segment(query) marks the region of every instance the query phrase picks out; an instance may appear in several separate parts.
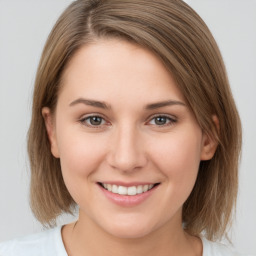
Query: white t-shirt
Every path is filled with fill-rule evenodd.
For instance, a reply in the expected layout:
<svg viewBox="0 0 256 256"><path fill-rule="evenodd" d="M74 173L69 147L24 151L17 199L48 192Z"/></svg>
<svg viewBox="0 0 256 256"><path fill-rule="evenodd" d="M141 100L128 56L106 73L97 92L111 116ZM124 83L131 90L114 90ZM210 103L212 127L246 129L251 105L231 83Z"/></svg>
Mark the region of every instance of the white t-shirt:
<svg viewBox="0 0 256 256"><path fill-rule="evenodd" d="M0 256L68 256L63 243L61 233L61 226L43 232L31 235L1 243L0 244ZM218 243L214 243L202 238L203 246L203 256L243 256L234 252L224 245Z"/></svg>

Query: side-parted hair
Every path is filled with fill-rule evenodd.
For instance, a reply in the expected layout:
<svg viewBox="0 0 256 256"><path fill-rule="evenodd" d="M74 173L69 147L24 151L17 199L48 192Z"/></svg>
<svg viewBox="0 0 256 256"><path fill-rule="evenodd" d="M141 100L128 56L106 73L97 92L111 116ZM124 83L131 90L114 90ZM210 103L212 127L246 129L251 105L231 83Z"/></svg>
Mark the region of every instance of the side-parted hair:
<svg viewBox="0 0 256 256"><path fill-rule="evenodd" d="M218 141L218 146L214 157L207 161L201 161L197 179L194 187L183 207L183 217L184 230L193 235L199 235L203 232L209 240L220 239L225 234L232 218L237 195L238 183L238 168L241 145L241 126L239 116L233 99L221 54L215 41L207 26L194 10L181 0L76 0L62 14L51 31L43 51L37 72L35 83L31 123L28 135L28 151L31 169L30 200L31 208L36 218L45 226L56 226L56 218L63 213L73 213L76 206L64 183L61 171L60 160L52 156L41 108L48 106L54 112L58 98L59 91L62 85L62 75L71 58L82 46L95 42L99 39L117 39L129 41L150 50L162 61L172 76L194 114L202 131ZM215 125L213 119L214 114L219 119L219 125Z"/></svg>

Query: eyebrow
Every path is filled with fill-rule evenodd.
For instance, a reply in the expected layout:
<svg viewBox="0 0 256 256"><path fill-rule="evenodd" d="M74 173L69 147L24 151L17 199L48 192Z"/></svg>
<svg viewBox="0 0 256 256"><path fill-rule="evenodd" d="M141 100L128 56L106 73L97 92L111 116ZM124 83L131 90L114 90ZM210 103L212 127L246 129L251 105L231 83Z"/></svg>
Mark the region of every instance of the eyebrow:
<svg viewBox="0 0 256 256"><path fill-rule="evenodd" d="M150 110L151 110L167 106L177 105L186 106L186 104L180 101L172 100L168 100L166 101L158 102L146 105L145 109Z"/></svg>
<svg viewBox="0 0 256 256"><path fill-rule="evenodd" d="M79 98L75 100L68 105L73 106L79 104L84 104L90 106L96 107L104 109L110 109L110 106L104 102L93 100L81 98Z"/></svg>
<svg viewBox="0 0 256 256"><path fill-rule="evenodd" d="M96 107L104 109L111 109L110 105L107 104L107 103L100 101L88 99L82 98L78 98L70 103L69 105L72 106L79 104L84 104L90 106ZM146 111L147 110L151 110L167 106L177 105L186 106L186 104L180 101L172 100L165 100L167 101L158 102L149 104L145 106Z"/></svg>

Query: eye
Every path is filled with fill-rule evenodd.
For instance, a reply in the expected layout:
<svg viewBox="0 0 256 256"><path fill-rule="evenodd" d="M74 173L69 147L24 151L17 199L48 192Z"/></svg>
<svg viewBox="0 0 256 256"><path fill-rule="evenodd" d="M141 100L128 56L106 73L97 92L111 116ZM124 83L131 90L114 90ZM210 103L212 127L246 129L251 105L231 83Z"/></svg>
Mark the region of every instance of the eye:
<svg viewBox="0 0 256 256"><path fill-rule="evenodd" d="M93 115L85 117L80 120L79 120L82 124L87 126L90 127L99 127L103 125L107 125L105 124L107 123L103 117L96 115Z"/></svg>
<svg viewBox="0 0 256 256"><path fill-rule="evenodd" d="M169 116L163 115L160 115L153 117L149 122L150 125L162 126L166 126L174 124L177 120Z"/></svg>

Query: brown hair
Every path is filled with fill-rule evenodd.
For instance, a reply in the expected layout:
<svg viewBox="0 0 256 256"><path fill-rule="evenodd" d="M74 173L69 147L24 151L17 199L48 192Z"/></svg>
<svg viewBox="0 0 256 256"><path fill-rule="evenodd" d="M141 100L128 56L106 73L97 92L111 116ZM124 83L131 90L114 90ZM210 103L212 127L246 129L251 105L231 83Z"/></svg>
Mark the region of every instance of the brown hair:
<svg viewBox="0 0 256 256"><path fill-rule="evenodd" d="M239 116L230 89L223 61L217 45L207 26L197 14L187 4L180 0L77 0L70 5L59 18L48 38L39 65L35 83L31 123L28 135L28 150L31 167L31 187L30 194L32 211L38 220L45 225L53 226L57 217L64 212L72 213L76 205L69 193L63 181L59 159L52 156L43 117L41 113L43 107L48 106L53 112L57 101L63 71L74 54L81 46L101 38L117 38L130 41L150 50L159 57L171 73L197 119L200 126L204 132L213 137L219 142L215 155L210 161L201 161L197 180L192 192L183 207L183 219L184 227L189 234L198 235L203 231L207 238L213 240L220 237L224 234L232 216L232 211L236 201L238 182L238 166L241 144L241 126ZM215 127L212 116L217 115L219 122L219 127Z"/></svg>

